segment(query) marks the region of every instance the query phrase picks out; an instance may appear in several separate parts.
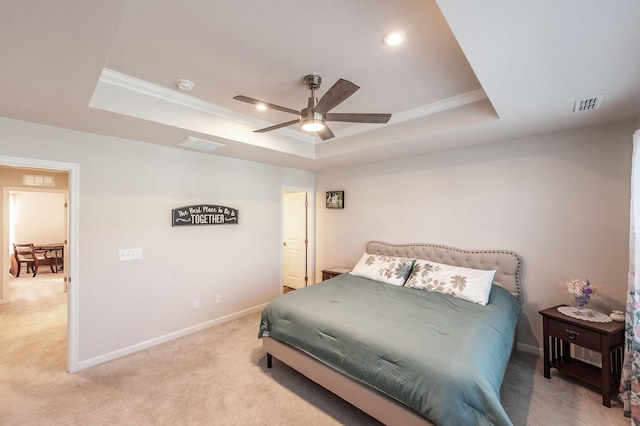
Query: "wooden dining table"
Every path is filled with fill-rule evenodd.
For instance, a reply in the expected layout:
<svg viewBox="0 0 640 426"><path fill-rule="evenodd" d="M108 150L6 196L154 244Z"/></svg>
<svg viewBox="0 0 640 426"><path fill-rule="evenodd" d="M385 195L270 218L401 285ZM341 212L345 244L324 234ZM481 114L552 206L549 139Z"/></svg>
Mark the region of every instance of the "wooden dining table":
<svg viewBox="0 0 640 426"><path fill-rule="evenodd" d="M54 252L55 260L54 268L56 273L57 273L59 269L62 270L64 266L64 245L61 243L55 243L51 244L34 244L34 250L41 250L49 252Z"/></svg>

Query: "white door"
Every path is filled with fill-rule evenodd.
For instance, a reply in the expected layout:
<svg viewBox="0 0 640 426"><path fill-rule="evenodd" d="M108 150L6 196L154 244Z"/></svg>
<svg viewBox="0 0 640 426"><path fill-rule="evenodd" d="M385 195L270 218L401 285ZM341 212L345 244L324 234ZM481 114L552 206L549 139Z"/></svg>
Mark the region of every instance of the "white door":
<svg viewBox="0 0 640 426"><path fill-rule="evenodd" d="M307 280L307 198L306 192L283 193L283 229L284 233L283 252L283 285L291 288L298 289L306 286Z"/></svg>

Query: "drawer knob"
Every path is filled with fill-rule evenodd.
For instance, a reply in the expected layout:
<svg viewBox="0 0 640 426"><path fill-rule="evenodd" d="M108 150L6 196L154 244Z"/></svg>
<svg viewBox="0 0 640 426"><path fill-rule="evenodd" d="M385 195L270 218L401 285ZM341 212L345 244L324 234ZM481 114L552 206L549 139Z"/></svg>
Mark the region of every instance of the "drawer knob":
<svg viewBox="0 0 640 426"><path fill-rule="evenodd" d="M568 329L564 330L568 333L568 336L570 340L575 340L579 335L579 333Z"/></svg>

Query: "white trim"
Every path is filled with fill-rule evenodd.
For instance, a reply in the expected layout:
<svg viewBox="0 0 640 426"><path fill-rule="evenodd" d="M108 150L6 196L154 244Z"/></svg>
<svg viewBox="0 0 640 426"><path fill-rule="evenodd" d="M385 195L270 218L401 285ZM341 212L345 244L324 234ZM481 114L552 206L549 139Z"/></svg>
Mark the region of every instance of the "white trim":
<svg viewBox="0 0 640 426"><path fill-rule="evenodd" d="M69 227L68 258L67 262L68 276L74 278L68 288L68 300L67 361L67 370L71 373L77 372L79 363L79 299L80 278L78 261L79 257L79 168L79 164L38 159L4 156L0 156L0 164L16 166L65 171L68 171L68 184L69 208L68 215ZM8 271L8 256L6 244L3 243L2 252L3 271ZM5 289L3 283L3 298Z"/></svg>
<svg viewBox="0 0 640 426"><path fill-rule="evenodd" d="M149 96L192 109L202 111L217 117L249 125L256 128L267 127L275 124L266 121L257 119L247 115L239 113L193 96L139 79L104 67L99 82L100 83L117 86L127 90ZM317 138L313 135L286 128L282 128L274 131L288 137L309 143L315 143Z"/></svg>
<svg viewBox="0 0 640 426"><path fill-rule="evenodd" d="M572 345L571 351L573 357L583 362L588 363L597 367L601 368L602 366L601 362L594 362L594 357L598 358L597 357L597 353L590 350L586 348L579 347ZM522 343L516 343L516 350L535 355L539 357L544 357L544 352L543 348L539 348L534 346L527 345Z"/></svg>
<svg viewBox="0 0 640 426"><path fill-rule="evenodd" d="M434 114L483 100L487 98L486 92L482 89L478 89L448 98L429 104L425 105L409 110L394 114L390 120L390 124L395 124Z"/></svg>
<svg viewBox="0 0 640 426"><path fill-rule="evenodd" d="M535 346L532 346L521 343L516 343L516 350L536 355L540 357L544 356L543 355L543 351L542 348L539 348Z"/></svg>
<svg viewBox="0 0 640 426"><path fill-rule="evenodd" d="M260 305L231 314L174 332L114 351L83 361L79 363L79 369L81 370L95 366L137 352L168 342L172 340L204 330L245 316L254 313L262 311L267 303Z"/></svg>
<svg viewBox="0 0 640 426"><path fill-rule="evenodd" d="M174 104L184 106L191 109L205 112L216 117L248 125L256 128L267 127L275 124L222 107L218 105L175 90L139 79L104 67L98 84L116 86L128 91L156 98ZM483 100L488 98L485 91L481 88L445 99L411 109L394 113L388 124L396 124L445 111ZM282 128L271 131L287 137L313 144L322 143L316 136L288 128ZM357 124L335 132L335 139L342 138L366 132L372 129L371 124Z"/></svg>
<svg viewBox="0 0 640 426"><path fill-rule="evenodd" d="M438 113L483 100L487 98L486 92L482 89L478 89L468 92L409 110L394 113L389 121L388 125L396 124ZM365 132L371 130L371 124L359 124L343 129L336 133L336 138L341 138Z"/></svg>

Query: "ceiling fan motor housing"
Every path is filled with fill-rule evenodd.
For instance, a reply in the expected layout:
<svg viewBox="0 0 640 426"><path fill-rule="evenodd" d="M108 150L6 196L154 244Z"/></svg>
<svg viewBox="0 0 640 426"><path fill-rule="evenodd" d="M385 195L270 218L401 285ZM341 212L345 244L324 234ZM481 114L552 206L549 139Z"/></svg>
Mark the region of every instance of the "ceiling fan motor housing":
<svg viewBox="0 0 640 426"><path fill-rule="evenodd" d="M304 77L304 81L306 86L309 90L314 90L319 88L322 80L320 76L317 74L311 74Z"/></svg>

